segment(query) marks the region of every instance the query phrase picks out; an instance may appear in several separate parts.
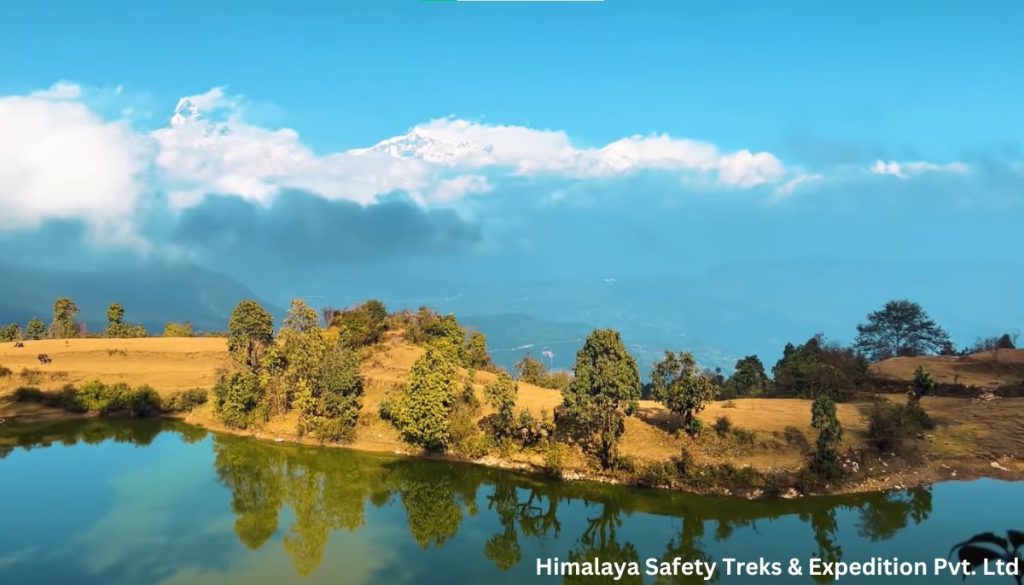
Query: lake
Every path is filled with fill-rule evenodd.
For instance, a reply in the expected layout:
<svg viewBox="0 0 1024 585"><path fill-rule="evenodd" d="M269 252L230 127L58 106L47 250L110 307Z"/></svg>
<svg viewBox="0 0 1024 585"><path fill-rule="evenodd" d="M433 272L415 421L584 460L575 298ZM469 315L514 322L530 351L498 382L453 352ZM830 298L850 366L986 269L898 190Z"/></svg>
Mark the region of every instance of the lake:
<svg viewBox="0 0 1024 585"><path fill-rule="evenodd" d="M789 557L858 561L879 557L928 562L947 555L952 545L976 533L1024 526L1024 514L1019 513L1024 484L991 480L943 483L930 488L855 496L756 501L698 496L580 482L561 482L476 466L271 443L212 433L173 420L90 421L0 425L0 583L29 584L328 584L613 583L612 578L537 576L537 559L637 561L645 571L647 559L718 561L718 583L828 583L831 578L786 575ZM779 578L722 576L724 559L756 560L781 561L784 573ZM960 577L846 577L840 583L961 583ZM701 583L703 577L626 577L618 583ZM967 583L1013 583L1010 577L978 577Z"/></svg>

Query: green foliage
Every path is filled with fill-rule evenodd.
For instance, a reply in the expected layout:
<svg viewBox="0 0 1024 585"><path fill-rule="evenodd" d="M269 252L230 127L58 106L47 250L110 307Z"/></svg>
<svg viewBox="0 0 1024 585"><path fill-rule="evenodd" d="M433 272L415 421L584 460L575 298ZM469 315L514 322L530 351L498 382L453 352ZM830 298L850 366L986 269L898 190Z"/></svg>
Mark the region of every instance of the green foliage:
<svg viewBox="0 0 1024 585"><path fill-rule="evenodd" d="M174 392L168 395L164 398L162 404L163 410L170 412L189 412L208 401L208 397L207 390L196 388Z"/></svg>
<svg viewBox="0 0 1024 585"><path fill-rule="evenodd" d="M255 421L255 414L260 402L261 396L257 376L250 371L245 370L230 373L221 377L213 389L215 413L228 427L244 429L252 425Z"/></svg>
<svg viewBox="0 0 1024 585"><path fill-rule="evenodd" d="M253 300L244 300L239 303L232 312L228 325L228 349L237 362L246 366L251 370L255 371L259 367L260 357L264 349L273 343L273 317L259 303Z"/></svg>
<svg viewBox="0 0 1024 585"><path fill-rule="evenodd" d="M17 389L14 394L15 400L21 402L35 402L51 407L79 413L94 412L102 415L125 414L136 417L147 417L157 415L164 411L163 402L157 392L150 387L145 385L135 388L123 383L106 384L98 381L92 381L77 389L70 384L55 392L46 392L35 388L25 387Z"/></svg>
<svg viewBox="0 0 1024 585"><path fill-rule="evenodd" d="M494 367L488 349L486 336L480 332L472 332L466 340L465 345L465 366L478 369L488 369Z"/></svg>
<svg viewBox="0 0 1024 585"><path fill-rule="evenodd" d="M875 361L892 357L921 355L931 352L938 352L949 343L949 335L930 318L920 304L907 300L894 300L886 303L883 308L868 315L868 322L857 326L858 335L854 346Z"/></svg>
<svg viewBox="0 0 1024 585"><path fill-rule="evenodd" d="M527 353L522 359L513 366L518 380L543 388L560 390L566 387L572 379L567 372L557 371L549 372L547 368L542 361L535 358Z"/></svg>
<svg viewBox="0 0 1024 585"><path fill-rule="evenodd" d="M816 443L816 450L812 459L811 467L819 476L829 479L839 478L842 470L838 450L841 444L842 436L842 428L838 419L836 406L833 400L826 394L821 394L814 401L812 405L812 427L818 430L818 437Z"/></svg>
<svg viewBox="0 0 1024 585"><path fill-rule="evenodd" d="M21 337L21 333L20 326L16 323L11 323L0 327L0 342L9 342L19 340Z"/></svg>
<svg viewBox="0 0 1024 585"><path fill-rule="evenodd" d="M450 417L458 386L458 378L456 365L447 354L429 346L426 353L413 364L405 392L396 398L390 410L391 419L406 441L430 451L444 452L450 444Z"/></svg>
<svg viewBox="0 0 1024 585"><path fill-rule="evenodd" d="M923 366L919 365L915 370L913 380L908 392L908 401L912 404L916 404L925 396L929 394L934 390L936 385Z"/></svg>
<svg viewBox="0 0 1024 585"><path fill-rule="evenodd" d="M319 317L316 311L307 305L303 299L293 299L288 314L286 315L282 324L282 329L298 333L304 333L319 329Z"/></svg>
<svg viewBox="0 0 1024 585"><path fill-rule="evenodd" d="M411 342L422 345L431 345L449 350L454 354L459 364L466 364L465 355L465 332L452 314L442 316L427 307L420 307L416 313L404 313L401 317L402 325L405 329L405 337Z"/></svg>
<svg viewBox="0 0 1024 585"><path fill-rule="evenodd" d="M814 398L824 393L834 400L844 400L852 389L859 387L866 381L869 365L866 359L852 350L835 344L827 343L821 335L816 335L802 345L795 346L787 343L782 357L773 368L774 382L773 393L779 396L791 396L805 398Z"/></svg>
<svg viewBox="0 0 1024 585"><path fill-rule="evenodd" d="M53 311L53 318L50 328L50 337L57 339L77 337L78 332L75 320L79 311L78 307L71 298L61 297L55 300Z"/></svg>
<svg viewBox="0 0 1024 585"><path fill-rule="evenodd" d="M25 330L25 339L30 340L38 340L43 339L46 335L46 326L43 321L33 316L29 321Z"/></svg>
<svg viewBox="0 0 1024 585"><path fill-rule="evenodd" d="M713 426L714 431L720 436L724 436L728 434L732 428L732 422L727 415L717 417Z"/></svg>
<svg viewBox="0 0 1024 585"><path fill-rule="evenodd" d="M119 303L110 303L107 309L106 314L108 325L108 329L112 326L123 324L124 313L125 313L123 306Z"/></svg>
<svg viewBox="0 0 1024 585"><path fill-rule="evenodd" d="M181 323L175 322L166 322L162 334L163 337L190 337L194 336L194 330L191 322L186 321Z"/></svg>
<svg viewBox="0 0 1024 585"><path fill-rule="evenodd" d="M107 326L104 332L104 336L110 338L132 338L147 337L147 332L143 324L133 324L124 322L125 311L123 307L120 303L113 303L107 307L106 315L108 322Z"/></svg>
<svg viewBox="0 0 1024 585"><path fill-rule="evenodd" d="M353 348L365 347L379 342L382 338L387 329L387 321L388 313L382 302L375 300L370 300L356 307L341 311L329 311L330 319L329 324L339 329L339 338L343 344Z"/></svg>
<svg viewBox="0 0 1024 585"><path fill-rule="evenodd" d="M748 397L754 397L762 395L768 390L769 380L762 362L756 355L750 355L738 360L735 365L735 371L724 384L721 394L723 398Z"/></svg>
<svg viewBox="0 0 1024 585"><path fill-rule="evenodd" d="M484 394L487 402L495 411L492 427L494 435L499 438L506 438L511 436L515 429L515 405L518 392L517 384L507 372L501 372L496 380L485 387Z"/></svg>
<svg viewBox="0 0 1024 585"><path fill-rule="evenodd" d="M576 356L573 380L562 390L563 404L566 415L591 433L598 434L597 452L602 464L607 468L612 464L617 454L617 443L624 429L624 417L636 412L641 386L636 362L626 349L617 330L593 330Z"/></svg>
<svg viewBox="0 0 1024 585"><path fill-rule="evenodd" d="M654 365L651 375L654 398L661 402L672 412L682 418L683 427L692 435L692 422L697 414L716 396L718 389L699 368L691 352L674 353L667 350L663 359Z"/></svg>
<svg viewBox="0 0 1024 585"><path fill-rule="evenodd" d="M917 402L910 401L905 405L899 405L884 401L880 401L873 404L867 412L868 424L867 434L869 443L881 453L901 453L908 440L913 438L917 433L934 427L934 423Z"/></svg>
<svg viewBox="0 0 1024 585"><path fill-rule="evenodd" d="M353 351L337 346L326 348L319 374L312 382L312 402L299 412L304 429L323 441L338 442L349 442L354 439L356 423L358 419L363 391L363 382L359 369L359 363Z"/></svg>

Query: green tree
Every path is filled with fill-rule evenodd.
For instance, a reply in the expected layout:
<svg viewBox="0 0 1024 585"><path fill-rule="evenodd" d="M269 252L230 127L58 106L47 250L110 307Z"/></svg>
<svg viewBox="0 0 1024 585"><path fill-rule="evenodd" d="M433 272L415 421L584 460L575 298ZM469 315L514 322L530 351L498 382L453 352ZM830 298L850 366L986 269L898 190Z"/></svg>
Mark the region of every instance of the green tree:
<svg viewBox="0 0 1024 585"><path fill-rule="evenodd" d="M796 346L788 343L784 349L783 356L773 368L774 380L773 391L776 395L814 398L821 394L828 394L835 400L845 398L850 390L859 386L866 382L869 364L866 359L850 349L826 342L820 333L808 340L805 344Z"/></svg>
<svg viewBox="0 0 1024 585"><path fill-rule="evenodd" d="M466 341L465 354L465 366L480 369L492 368L493 364L487 346L487 340L485 335L480 332L472 332Z"/></svg>
<svg viewBox="0 0 1024 585"><path fill-rule="evenodd" d="M842 428L837 416L837 411L835 403L828 395L822 394L815 399L812 405L812 427L818 430L818 437L816 443L816 450L812 462L812 467L819 475L831 479L838 477L841 470L838 451L842 437Z"/></svg>
<svg viewBox="0 0 1024 585"><path fill-rule="evenodd" d="M21 333L20 326L16 323L12 323L0 327L0 342L6 342L15 341L21 338Z"/></svg>
<svg viewBox="0 0 1024 585"><path fill-rule="evenodd" d="M858 334L855 344L858 349L874 361L900 356L914 356L940 351L949 341L948 334L930 318L920 304L907 300L894 300L886 303L883 308L868 315L868 322L857 326Z"/></svg>
<svg viewBox="0 0 1024 585"><path fill-rule="evenodd" d="M515 423L515 415L514 411L518 390L516 383L507 372L501 371L494 382L485 386L484 392L487 402L495 411L495 417L493 427L496 437L510 437L514 431Z"/></svg>
<svg viewBox="0 0 1024 585"><path fill-rule="evenodd" d="M444 352L432 347L428 347L425 354L414 363L409 376L406 393L402 396L396 405L394 415L396 425L406 441L430 451L443 452L450 444L450 416L458 387L458 377L456 364Z"/></svg>
<svg viewBox="0 0 1024 585"><path fill-rule="evenodd" d="M71 298L61 297L55 300L53 311L53 319L50 328L50 337L58 339L76 337L78 332L75 320L79 311L78 307Z"/></svg>
<svg viewBox="0 0 1024 585"><path fill-rule="evenodd" d="M46 335L46 326L43 321L33 316L29 321L25 330L25 338L29 340L38 340L43 339Z"/></svg>
<svg viewBox="0 0 1024 585"><path fill-rule="evenodd" d="M106 314L108 325L108 330L114 326L122 324L125 312L123 306L119 303L110 303L107 309Z"/></svg>
<svg viewBox="0 0 1024 585"><path fill-rule="evenodd" d="M718 388L702 373L690 351L676 353L666 351L663 359L655 364L651 374L651 380L655 399L661 402L673 413L682 418L683 428L693 435L699 430L695 417L717 394Z"/></svg>
<svg viewBox="0 0 1024 585"><path fill-rule="evenodd" d="M388 314L384 304L377 300L370 300L356 307L340 311L333 310L329 311L329 325L338 328L340 340L347 346L356 348L371 345L380 341L387 328L387 320Z"/></svg>
<svg viewBox="0 0 1024 585"><path fill-rule="evenodd" d="M332 442L349 442L354 439L363 391L363 382L359 369L359 362L354 352L334 346L327 349L322 363L320 375L314 386L313 402L300 415L305 421L305 427L320 440Z"/></svg>
<svg viewBox="0 0 1024 585"><path fill-rule="evenodd" d="M213 389L215 412L224 423L230 427L244 429L252 425L255 421L255 413L262 397L256 375L249 371L238 371L221 377Z"/></svg>
<svg viewBox="0 0 1024 585"><path fill-rule="evenodd" d="M936 385L923 366L919 365L914 372L912 384L908 392L908 403L911 405L917 405L922 398L932 392Z"/></svg>
<svg viewBox="0 0 1024 585"><path fill-rule="evenodd" d="M602 329L591 332L576 357L573 380L562 390L563 406L567 415L592 434L598 434L597 454L605 467L609 467L616 459L618 440L624 430L624 419L635 412L638 407L641 385L636 361L626 349L618 332L610 329Z"/></svg>
<svg viewBox="0 0 1024 585"><path fill-rule="evenodd" d="M164 328L162 335L164 337L192 337L194 334L193 326L191 322L185 322L180 323L176 322L166 322Z"/></svg>
<svg viewBox="0 0 1024 585"><path fill-rule="evenodd" d="M730 396L740 397L745 396L759 396L765 393L768 388L769 380L762 362L756 355L750 355L738 360L735 365L735 371L726 382L725 387L726 393Z"/></svg>
<svg viewBox="0 0 1024 585"><path fill-rule="evenodd" d="M273 343L273 317L259 303L253 300L244 300L239 303L232 312L228 325L228 348L233 357L240 363L245 365L251 370L256 370L259 366L261 354L266 347Z"/></svg>

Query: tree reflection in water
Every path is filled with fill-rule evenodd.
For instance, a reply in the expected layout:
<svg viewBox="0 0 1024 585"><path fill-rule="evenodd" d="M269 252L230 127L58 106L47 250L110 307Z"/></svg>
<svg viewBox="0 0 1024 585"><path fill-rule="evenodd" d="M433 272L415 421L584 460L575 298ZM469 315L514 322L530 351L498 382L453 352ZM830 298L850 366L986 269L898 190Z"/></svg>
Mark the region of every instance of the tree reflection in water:
<svg viewBox="0 0 1024 585"><path fill-rule="evenodd" d="M308 577L322 562L332 531L358 531L366 522L367 506L401 505L412 540L423 549L443 547L457 535L465 519L481 514L483 522L498 528L482 540L481 552L497 570L507 571L533 560L524 558L525 543L564 560L641 561L637 544L624 537L630 515L677 518L680 527L662 546L661 560L715 560L707 552L710 538L722 544L730 540L738 527L756 527L757 522L784 517L799 518L809 529L817 548L811 554L834 562L844 558L838 538L842 514L855 513L854 526L860 538L872 541L888 540L908 526L924 521L932 511L932 492L926 488L858 496L787 500L747 501L574 482L557 482L487 468L435 461L381 457L344 451L272 444L231 436L213 435L214 468L221 483L230 490L236 537L249 549L260 549L282 532L281 541L298 574ZM207 431L181 423L164 421L77 421L7 428L0 438L0 455L8 455L16 448L28 449L57 443L69 445L82 441L92 444L110 440L148 446L160 432L172 432L190 444L207 438ZM582 514L587 523L563 553L563 525ZM701 577L657 577L659 584L702 582ZM280 526L283 509L291 510L289 525ZM626 578L618 583L640 582ZM587 584L601 581L586 577Z"/></svg>

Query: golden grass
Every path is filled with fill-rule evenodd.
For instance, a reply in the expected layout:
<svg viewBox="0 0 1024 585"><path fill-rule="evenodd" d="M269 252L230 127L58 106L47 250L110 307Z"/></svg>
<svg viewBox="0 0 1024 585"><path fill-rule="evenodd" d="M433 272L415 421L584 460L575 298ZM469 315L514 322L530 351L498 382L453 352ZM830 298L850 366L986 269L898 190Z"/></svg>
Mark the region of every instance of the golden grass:
<svg viewBox="0 0 1024 585"><path fill-rule="evenodd" d="M142 339L89 339L30 341L21 349L10 343L0 344L0 364L9 367L14 374L0 379L0 398L26 383L21 370L39 371L38 387L48 389L95 379L107 382L122 381L132 385L148 384L160 392L213 387L219 370L230 365L224 338L150 338ZM673 431L678 425L660 404L642 400L639 416L628 419L621 449L625 454L642 459L665 461L687 447L698 460L767 469L800 467L805 457L798 447L787 443L782 437L792 426L812 444L815 432L810 426L810 401L799 399L741 399L711 403L699 416L708 428L719 416L727 416L734 426L754 433L754 443L738 445L730 437L719 438L709 429L696 441ZM923 403L940 425L923 445L925 456L933 458L1024 456L1024 428L1019 419L1024 399L1001 399L987 403L955 398L926 398ZM424 352L393 334L364 358L365 396L354 448L400 452L406 448L393 428L377 416L379 405L391 389L405 381L415 360ZM866 424L859 404L839 404L837 412L844 429L844 445L853 448L865 447ZM520 383L518 404L538 416L543 409L550 415L561 400L560 392ZM295 418L281 417L260 430L260 436L292 438ZM891 360L878 366L893 376L910 377L918 361ZM15 406L21 408L19 415L37 407L33 405L16 405L0 399L0 418L10 415ZM195 421L216 427L209 405L193 415ZM482 401L483 386L496 378L493 373L477 372L476 390ZM1024 352L1004 352L1010 364L1024 356ZM40 353L48 354L53 362L41 366L36 357ZM938 367L933 375L941 379L949 372ZM946 364L945 359L925 358L930 364ZM31 411L32 416L42 416L46 413Z"/></svg>
<svg viewBox="0 0 1024 585"><path fill-rule="evenodd" d="M928 356L908 358L893 358L872 365L872 372L884 378L896 380L911 380L915 369L922 365L936 382L991 388L1006 384L1015 384L1024 382L1024 349L982 352L964 356Z"/></svg>

